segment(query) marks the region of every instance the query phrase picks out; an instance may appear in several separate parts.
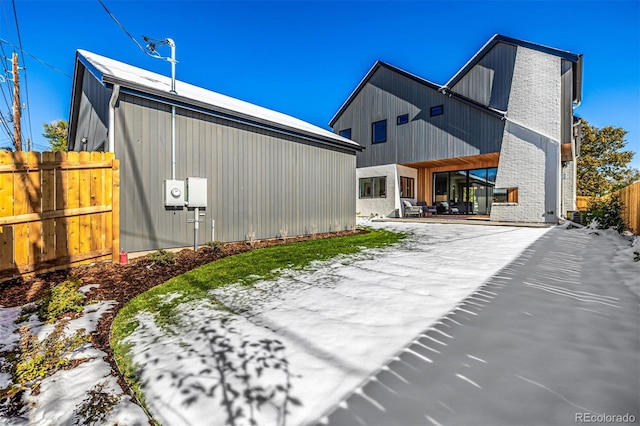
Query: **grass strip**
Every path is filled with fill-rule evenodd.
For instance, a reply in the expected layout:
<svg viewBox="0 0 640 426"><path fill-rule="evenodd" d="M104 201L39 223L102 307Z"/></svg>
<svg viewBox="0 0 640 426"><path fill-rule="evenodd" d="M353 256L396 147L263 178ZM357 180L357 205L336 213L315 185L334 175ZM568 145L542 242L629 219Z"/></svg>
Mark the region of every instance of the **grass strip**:
<svg viewBox="0 0 640 426"><path fill-rule="evenodd" d="M123 306L112 322L111 345L116 362L138 400L145 406L144 395L136 381L137 371L132 362L131 345L122 341L137 328L138 324L135 318L138 313L144 311L154 314L158 324L172 324L176 314L175 308L183 302L206 299L215 304L220 304L209 294L210 290L234 283L240 283L250 286L261 280L275 280L286 270L301 270L315 261L326 261L341 255L355 254L365 249L381 248L396 243L405 237L404 234L383 230L368 229L369 232L356 235L306 241L260 249L224 258L202 266L168 281L136 297Z"/></svg>
<svg viewBox="0 0 640 426"><path fill-rule="evenodd" d="M119 342L134 331L137 326L136 315L143 310L156 315L156 321L170 323L175 308L182 303L200 299L213 300L208 292L213 289L235 283L250 285L262 280L276 280L284 270L301 270L315 261L325 261L340 255L356 254L366 248L379 248L393 244L404 238L403 234L379 229L356 235L306 241L260 249L229 257L207 264L174 278L132 299L120 310L113 322L112 329L112 343ZM168 295L174 295L169 302Z"/></svg>

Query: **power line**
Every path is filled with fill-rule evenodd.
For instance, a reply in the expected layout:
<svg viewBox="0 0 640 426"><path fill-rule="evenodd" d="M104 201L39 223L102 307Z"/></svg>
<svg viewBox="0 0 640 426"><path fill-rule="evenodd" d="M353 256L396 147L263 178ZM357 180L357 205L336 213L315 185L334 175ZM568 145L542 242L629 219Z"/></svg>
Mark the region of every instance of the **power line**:
<svg viewBox="0 0 640 426"><path fill-rule="evenodd" d="M23 47L20 33L17 14L17 10L15 4L15 0L12 0L12 3L17 34L19 47L21 51L22 62L24 71L25 88L25 92L27 105L27 111L29 130L29 136L31 140L33 140L32 133L30 106L28 90L28 85L26 65L24 59ZM20 106L17 107L20 108Z"/></svg>
<svg viewBox="0 0 640 426"><path fill-rule="evenodd" d="M6 133L9 138L9 139L13 144L14 139L13 134L7 123L7 119L3 116L5 115L0 114L0 122L2 125L2 130Z"/></svg>
<svg viewBox="0 0 640 426"><path fill-rule="evenodd" d="M11 106L13 101L12 97L13 95L11 84L11 80L7 79L9 71L6 65L8 60L8 58L4 49L4 47L0 42L0 49L2 52L2 57L0 60L3 65L3 77L4 81L7 85L10 100L8 100L4 90L4 86L0 85L0 90L3 96L8 110L11 110Z"/></svg>
<svg viewBox="0 0 640 426"><path fill-rule="evenodd" d="M68 75L68 74L43 60L28 52L20 48L12 43L1 38L0 39L0 44L4 43L14 48L19 50L23 53L26 54L34 59L39 62L57 72L65 76L70 79L72 79L72 77Z"/></svg>
<svg viewBox="0 0 640 426"><path fill-rule="evenodd" d="M148 53L147 52L142 46L127 30L117 19L109 10L106 6L101 0L97 0L102 6L106 12L113 20L125 33L146 55Z"/></svg>

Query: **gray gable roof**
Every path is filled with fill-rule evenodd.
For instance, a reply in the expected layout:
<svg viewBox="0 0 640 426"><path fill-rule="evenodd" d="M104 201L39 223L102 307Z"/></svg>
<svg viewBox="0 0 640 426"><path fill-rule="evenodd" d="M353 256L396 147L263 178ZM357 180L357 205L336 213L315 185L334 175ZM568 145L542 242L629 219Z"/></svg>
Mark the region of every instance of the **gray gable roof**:
<svg viewBox="0 0 640 426"><path fill-rule="evenodd" d="M441 86L415 75L394 66L382 61L378 60L374 64L349 96L330 121L329 124L332 127L338 119L359 93L366 85L376 72L381 68L386 68L394 72L402 75L435 90L439 90Z"/></svg>
<svg viewBox="0 0 640 426"><path fill-rule="evenodd" d="M410 79L435 91L438 91L450 97L462 102L483 110L488 113L500 116L504 115L502 112L495 110L455 92L447 90L446 86L441 86L437 84L411 73L382 61L378 60L372 67L354 90L333 117L329 124L332 127L338 119L359 93L366 85L376 72L381 68L385 68Z"/></svg>
<svg viewBox="0 0 640 426"><path fill-rule="evenodd" d="M378 60L372 67L332 118L329 124L332 128L338 119L376 72L383 67L413 80L418 83L443 93L462 102L500 116L504 115L504 112L493 109L473 100L449 90L461 79L498 43L505 43L536 50L560 57L574 63L574 102L579 103L581 99L582 85L582 55L545 46L505 36L496 34L444 85L437 84L384 62Z"/></svg>
<svg viewBox="0 0 640 426"><path fill-rule="evenodd" d="M78 50L76 68L80 64L87 70L102 84L106 87L112 86L117 84L134 92L151 96L161 101L187 107L191 106L218 116L231 119L239 119L249 124L277 131L281 131L308 139L353 150L363 150L361 146L353 141L294 117L212 91L180 81L175 82L176 93L171 93L171 78L84 50ZM78 90L78 85L74 84L74 90ZM80 74L76 72L75 79Z"/></svg>
<svg viewBox="0 0 640 426"><path fill-rule="evenodd" d="M572 62L574 65L575 76L574 81L574 91L575 97L574 102L578 103L581 101L582 85L582 54L578 54L518 39L496 34L442 87L445 88L452 88L498 43L505 43L530 49L553 55Z"/></svg>

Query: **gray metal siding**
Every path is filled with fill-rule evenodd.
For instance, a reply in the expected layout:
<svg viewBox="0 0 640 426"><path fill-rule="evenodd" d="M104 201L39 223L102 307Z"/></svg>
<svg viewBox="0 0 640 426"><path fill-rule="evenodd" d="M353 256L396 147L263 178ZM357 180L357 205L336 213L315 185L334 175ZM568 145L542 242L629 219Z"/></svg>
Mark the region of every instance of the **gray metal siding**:
<svg viewBox="0 0 640 426"><path fill-rule="evenodd" d="M208 205L200 227L199 244L211 240L211 220L215 219L215 239L222 241L242 241L251 228L259 239L277 237L285 227L289 236L306 234L314 224L320 232L349 228L355 220L355 155L315 146L285 135L213 117L201 113L178 109L176 124L176 178L204 177L208 179ZM171 178L170 106L123 93L116 114L116 156L121 160L121 245L125 250L133 251L193 245L193 224L186 221L193 218L193 212L188 210L166 210L164 206L163 180Z"/></svg>
<svg viewBox="0 0 640 426"><path fill-rule="evenodd" d="M573 128L573 66L572 62L566 60L562 60L561 93L561 143L570 143L572 139Z"/></svg>
<svg viewBox="0 0 640 426"><path fill-rule="evenodd" d="M476 101L484 105L503 111L507 110L508 103L515 62L517 47L513 45L502 43L498 43L463 77L459 82L455 84L452 90L468 98Z"/></svg>
<svg viewBox="0 0 640 426"><path fill-rule="evenodd" d="M91 151L95 150L102 142L106 142L107 137L108 109L109 101L111 94L111 90L103 87L90 73L85 72L83 76L81 96L77 119L77 123L72 147L76 152L84 149ZM86 148L82 146L81 139L85 136L88 140Z"/></svg>
<svg viewBox="0 0 640 426"><path fill-rule="evenodd" d="M414 162L459 157L495 152L500 150L504 125L503 121L489 113L444 95L435 90L385 68L380 68L360 92L334 124L334 131L352 128L352 139L365 147L364 151L357 154L357 167L364 167L383 164ZM387 142L371 145L371 123L387 118ZM444 115L430 117L430 107L443 105ZM402 114L409 114L409 124L396 125L396 117Z"/></svg>

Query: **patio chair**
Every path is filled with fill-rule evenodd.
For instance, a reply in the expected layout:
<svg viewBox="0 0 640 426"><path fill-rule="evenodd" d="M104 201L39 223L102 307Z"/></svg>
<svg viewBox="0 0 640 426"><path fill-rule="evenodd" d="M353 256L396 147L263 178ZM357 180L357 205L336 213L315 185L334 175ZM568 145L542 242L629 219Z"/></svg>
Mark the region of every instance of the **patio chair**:
<svg viewBox="0 0 640 426"><path fill-rule="evenodd" d="M421 217L422 213L422 207L420 206L414 206L410 201L406 200L403 201L404 208L404 212L403 216L408 217L412 216Z"/></svg>
<svg viewBox="0 0 640 426"><path fill-rule="evenodd" d="M456 214L460 212L459 211L457 207L450 207L449 203L445 201L438 203L438 213L452 213Z"/></svg>
<svg viewBox="0 0 640 426"><path fill-rule="evenodd" d="M419 201L415 204L422 207L422 212L425 216L429 213L433 215L437 213L437 207L435 206L430 206L424 201Z"/></svg>

